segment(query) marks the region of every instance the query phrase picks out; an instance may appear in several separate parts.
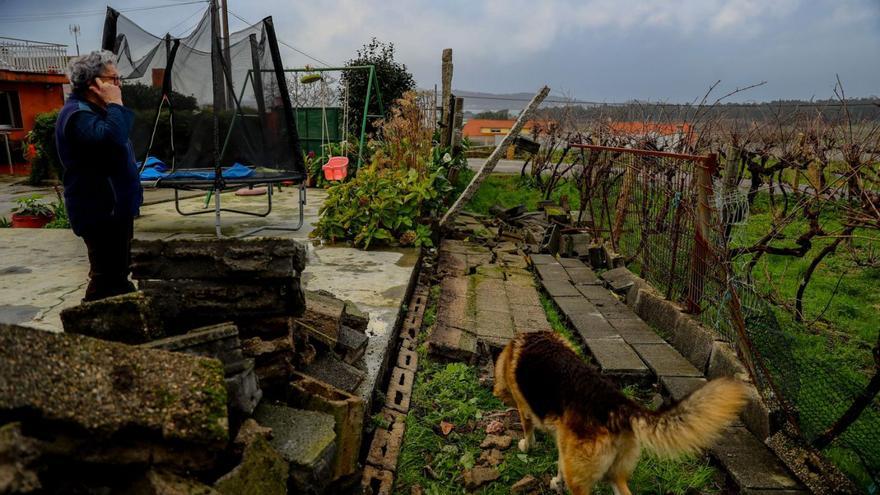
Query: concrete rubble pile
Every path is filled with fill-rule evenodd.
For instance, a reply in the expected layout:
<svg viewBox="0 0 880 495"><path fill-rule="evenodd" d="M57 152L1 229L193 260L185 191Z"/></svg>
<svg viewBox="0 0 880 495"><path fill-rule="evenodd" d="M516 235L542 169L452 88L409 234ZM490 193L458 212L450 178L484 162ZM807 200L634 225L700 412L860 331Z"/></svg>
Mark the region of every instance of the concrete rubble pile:
<svg viewBox="0 0 880 495"><path fill-rule="evenodd" d="M242 240L198 239L135 242L132 249L132 275L140 289L134 293L81 304L61 312L65 333L57 334L10 325L0 325L0 493L134 493L157 494L222 493L334 493L348 489L360 479L359 463L365 411L364 399L351 393L363 377L369 315L327 293L302 291L300 278L307 260L307 248L291 240L258 238Z"/></svg>

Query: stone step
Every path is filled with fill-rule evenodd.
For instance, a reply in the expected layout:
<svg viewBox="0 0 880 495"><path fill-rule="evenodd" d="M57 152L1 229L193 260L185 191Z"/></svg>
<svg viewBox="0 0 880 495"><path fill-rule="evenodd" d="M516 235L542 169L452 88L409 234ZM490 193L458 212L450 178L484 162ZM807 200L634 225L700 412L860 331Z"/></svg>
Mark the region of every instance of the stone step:
<svg viewBox="0 0 880 495"><path fill-rule="evenodd" d="M632 346L642 359L658 377L668 376L681 377L701 377L704 375L672 347L668 344L664 343L662 344L635 344Z"/></svg>
<svg viewBox="0 0 880 495"><path fill-rule="evenodd" d="M771 450L744 427L729 427L720 441L710 449L711 453L731 476L738 487L741 493L760 493L771 490L775 493L785 490L801 494L804 487L790 475L780 460L773 454Z"/></svg>
<svg viewBox="0 0 880 495"><path fill-rule="evenodd" d="M661 344L666 343L664 339L658 335L652 328L634 315L634 318L609 320L609 323L626 342L632 345L645 343L656 344Z"/></svg>
<svg viewBox="0 0 880 495"><path fill-rule="evenodd" d="M585 339L585 343L590 353L594 357L603 373L614 376L623 377L647 377L650 373L649 369L634 350L620 338L604 338L602 339Z"/></svg>

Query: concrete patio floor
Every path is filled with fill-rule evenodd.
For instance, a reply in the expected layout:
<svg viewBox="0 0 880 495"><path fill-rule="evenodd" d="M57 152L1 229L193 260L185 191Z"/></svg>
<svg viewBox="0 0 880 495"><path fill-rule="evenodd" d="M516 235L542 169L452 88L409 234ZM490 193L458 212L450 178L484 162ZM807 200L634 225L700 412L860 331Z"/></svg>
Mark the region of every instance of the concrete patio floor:
<svg viewBox="0 0 880 495"><path fill-rule="evenodd" d="M387 352L394 325L404 301L405 293L417 260L417 249L403 249L380 251L363 251L355 248L322 245L307 238L318 219L318 211L327 196L323 189L308 189L304 226L297 232L266 230L257 235L297 239L309 246L309 259L302 279L304 288L310 290L326 290L340 298L351 300L370 315L368 334L370 338L365 358L367 377L358 391L368 402ZM64 309L78 304L83 297L88 275L88 263L84 243L69 230L41 229L0 229L0 322L17 324L49 331L62 331L59 313ZM164 239L214 236L214 213L185 217L176 213L173 201L168 201L169 191L147 192L146 203L155 202L142 208L142 215L135 221L135 237L142 239ZM223 235L236 236L262 226L293 226L298 219L297 188L285 187L282 192L275 191L272 214L264 218L222 213ZM266 196L240 197L231 192L222 194L221 203L224 207L261 212L266 206ZM183 211L202 210L205 195L198 194L181 202ZM9 182L0 182L0 203L10 203L9 193L22 194L22 186L11 187ZM55 196L52 190L42 192L47 199Z"/></svg>

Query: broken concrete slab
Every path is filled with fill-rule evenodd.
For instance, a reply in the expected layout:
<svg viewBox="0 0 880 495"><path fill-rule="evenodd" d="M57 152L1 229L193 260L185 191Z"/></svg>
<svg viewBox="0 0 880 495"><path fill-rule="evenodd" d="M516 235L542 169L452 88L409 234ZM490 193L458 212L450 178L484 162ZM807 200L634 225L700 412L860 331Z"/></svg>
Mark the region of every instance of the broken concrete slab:
<svg viewBox="0 0 880 495"><path fill-rule="evenodd" d="M353 364L364 356L369 338L364 333L351 328L346 325L343 325L338 336L336 351L340 353L344 361L349 364Z"/></svg>
<svg viewBox="0 0 880 495"><path fill-rule="evenodd" d="M29 493L36 492L42 488L39 475L40 467L37 462L42 454L41 444L38 440L28 437L22 433L22 424L17 421L0 426L0 493Z"/></svg>
<svg viewBox="0 0 880 495"><path fill-rule="evenodd" d="M515 308L517 306L540 306L541 303L539 295L530 280L528 287L506 281L504 286L507 294L507 298L511 308Z"/></svg>
<svg viewBox="0 0 880 495"><path fill-rule="evenodd" d="M285 406L268 404L264 402L259 405L253 417L261 424L272 428L273 436L269 443L288 463L290 471L290 483L298 493L311 493L322 490L331 479L332 463L336 448L335 420L331 415L319 412L297 409Z"/></svg>
<svg viewBox="0 0 880 495"><path fill-rule="evenodd" d="M256 437L245 449L243 453L241 463L228 473L224 475L215 482L214 487L217 491L225 495L257 494L276 495L286 495L289 475L289 465L279 452L272 448L267 440L261 437Z"/></svg>
<svg viewBox="0 0 880 495"><path fill-rule="evenodd" d="M302 315L296 318L296 322L300 325L319 341L332 348L336 346L345 311L345 302L328 293L316 291L305 291L306 306Z"/></svg>
<svg viewBox="0 0 880 495"><path fill-rule="evenodd" d="M225 280L288 279L304 269L308 253L305 246L291 239L255 237L251 238L202 238L192 239L146 240L137 239L132 242L132 279L221 279Z"/></svg>
<svg viewBox="0 0 880 495"><path fill-rule="evenodd" d="M661 337L648 325L636 317L629 319L614 319L607 321L628 344L640 344L644 343L653 344L662 344L666 341Z"/></svg>
<svg viewBox="0 0 880 495"><path fill-rule="evenodd" d="M484 309L480 310L478 309L475 329L478 340L487 342L493 345L498 345L503 346L513 338L515 334L514 329L514 323L511 314L507 312Z"/></svg>
<svg viewBox="0 0 880 495"><path fill-rule="evenodd" d="M217 491L197 480L184 477L169 471L161 469L150 469L137 480L129 486L124 488L123 492L134 495L158 495L181 494L218 495L224 492Z"/></svg>
<svg viewBox="0 0 880 495"><path fill-rule="evenodd" d="M572 296L565 296L553 297L553 300L560 309L566 316L570 316L582 314L599 314L595 306L585 298L579 294Z"/></svg>
<svg viewBox="0 0 880 495"><path fill-rule="evenodd" d="M702 377L702 373L673 348L668 344L665 343L661 344L634 344L632 347L657 376Z"/></svg>
<svg viewBox="0 0 880 495"><path fill-rule="evenodd" d="M213 323L251 317L260 318L269 316L298 315L302 313L305 305L299 279L291 277L274 283L269 283L252 280L245 282L223 281L209 281L193 279L163 280L139 280L139 287L162 311L163 319L174 322L165 325L179 325L178 329L194 328Z"/></svg>
<svg viewBox="0 0 880 495"><path fill-rule="evenodd" d="M601 314L608 320L621 319L636 319L638 318L633 311L629 307L615 299L605 301L594 301L593 303Z"/></svg>
<svg viewBox="0 0 880 495"><path fill-rule="evenodd" d="M140 348L73 334L56 334L20 327L0 324L0 411L11 420L37 421L46 425L74 425L88 434L88 440L100 443L104 439L119 436L134 435L148 446L168 442L223 447L228 435L225 382L222 364L217 360L166 351ZM146 447L143 452L144 460L160 456Z"/></svg>
<svg viewBox="0 0 880 495"><path fill-rule="evenodd" d="M341 324L362 333L366 332L369 322L370 317L368 312L361 311L354 302L348 300L344 302L344 309L342 317Z"/></svg>
<svg viewBox="0 0 880 495"><path fill-rule="evenodd" d="M155 349L160 349L168 351L181 352L194 355L210 357L220 360L226 366L236 366L244 359L238 334L238 329L232 322L226 322L215 325L199 328L183 334L152 341L141 345L142 348Z"/></svg>
<svg viewBox="0 0 880 495"><path fill-rule="evenodd" d="M431 355L445 358L453 361L474 362L477 357L477 338L475 334L469 331L446 324L438 321L427 339L427 344L428 350Z"/></svg>
<svg viewBox="0 0 880 495"><path fill-rule="evenodd" d="M600 276L602 280L606 282L612 291L619 293L626 293L632 285L633 287L635 275L626 268L624 267L619 267L603 272Z"/></svg>
<svg viewBox="0 0 880 495"><path fill-rule="evenodd" d="M334 480L356 473L363 434L364 408L364 401L358 397L301 373L295 373L289 389L288 402L292 406L303 409L322 412L331 415L335 420L336 448L332 471Z"/></svg>
<svg viewBox="0 0 880 495"><path fill-rule="evenodd" d="M585 343L589 351L596 360L603 373L616 376L645 376L649 374L649 369L634 350L620 338L602 338L598 339L585 339Z"/></svg>
<svg viewBox="0 0 880 495"><path fill-rule="evenodd" d="M710 452L722 465L742 492L749 490L802 490L803 486L792 477L778 458L774 455L771 450L744 427L730 427L726 431L721 442L711 448Z"/></svg>
<svg viewBox="0 0 880 495"><path fill-rule="evenodd" d="M319 356L301 371L319 380L330 384L335 387L350 393L354 392L360 384L365 379L365 372L343 361L332 352L325 352Z"/></svg>
<svg viewBox="0 0 880 495"><path fill-rule="evenodd" d="M60 316L65 332L84 335L112 341L134 344L144 343L165 336L166 330L152 299L140 292L126 294L83 303L60 311Z"/></svg>

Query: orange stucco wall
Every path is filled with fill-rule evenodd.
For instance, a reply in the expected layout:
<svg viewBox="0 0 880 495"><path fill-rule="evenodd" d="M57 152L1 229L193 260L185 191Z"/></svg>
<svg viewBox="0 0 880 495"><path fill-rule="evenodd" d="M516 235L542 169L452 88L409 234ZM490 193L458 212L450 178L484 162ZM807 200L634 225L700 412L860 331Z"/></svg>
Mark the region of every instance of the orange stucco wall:
<svg viewBox="0 0 880 495"><path fill-rule="evenodd" d="M63 88L61 84L46 82L12 81L6 81L0 80L0 90L17 91L21 108L22 128L11 130L10 141L24 140L25 134L33 127L36 115L60 108L64 102Z"/></svg>

